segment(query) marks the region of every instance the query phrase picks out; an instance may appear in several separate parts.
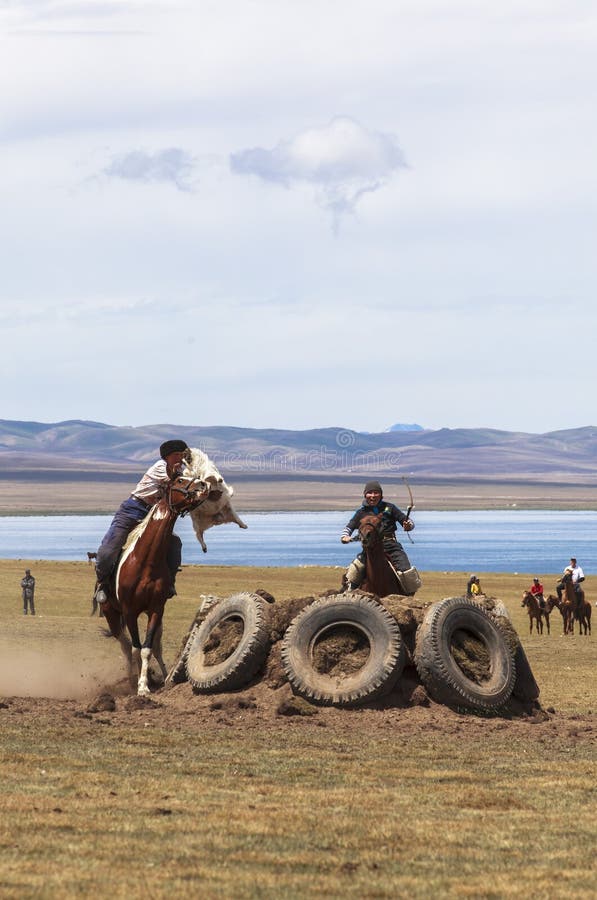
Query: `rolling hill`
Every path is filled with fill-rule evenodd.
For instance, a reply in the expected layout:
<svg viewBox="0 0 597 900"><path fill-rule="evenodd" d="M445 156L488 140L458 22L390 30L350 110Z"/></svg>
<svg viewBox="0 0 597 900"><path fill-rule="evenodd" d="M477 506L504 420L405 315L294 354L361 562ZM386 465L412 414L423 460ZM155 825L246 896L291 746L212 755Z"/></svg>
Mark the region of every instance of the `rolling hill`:
<svg viewBox="0 0 597 900"><path fill-rule="evenodd" d="M234 478L328 479L369 476L388 477L408 474L422 481L447 480L500 480L597 485L597 426L538 434L490 429L443 428L436 430L394 428L381 433L363 433L337 427L304 430L254 429L226 426L185 426L158 424L133 427L78 420L50 423L0 420L0 478L6 480L80 479L91 478L107 480L129 479L157 458L157 448L162 441L176 435L207 452L225 474L234 474Z"/></svg>

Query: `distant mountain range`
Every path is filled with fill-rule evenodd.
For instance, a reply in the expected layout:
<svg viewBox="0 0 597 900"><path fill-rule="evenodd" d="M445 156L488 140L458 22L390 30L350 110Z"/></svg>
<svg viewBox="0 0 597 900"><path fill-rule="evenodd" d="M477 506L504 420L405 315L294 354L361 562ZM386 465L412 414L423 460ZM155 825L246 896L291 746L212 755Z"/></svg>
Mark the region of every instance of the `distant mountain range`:
<svg viewBox="0 0 597 900"><path fill-rule="evenodd" d="M415 476L420 480L525 480L542 483L597 484L597 427L589 426L539 435L490 429L451 429L427 430L417 426L396 425L382 433L371 434L335 427L304 430L256 429L227 426L183 426L163 424L132 427L77 420L49 424L34 422L0 420L0 479L99 478L109 480L137 474L157 458L159 444L170 437L182 437L190 446L203 448L224 474L244 477L315 478L346 476L386 477Z"/></svg>

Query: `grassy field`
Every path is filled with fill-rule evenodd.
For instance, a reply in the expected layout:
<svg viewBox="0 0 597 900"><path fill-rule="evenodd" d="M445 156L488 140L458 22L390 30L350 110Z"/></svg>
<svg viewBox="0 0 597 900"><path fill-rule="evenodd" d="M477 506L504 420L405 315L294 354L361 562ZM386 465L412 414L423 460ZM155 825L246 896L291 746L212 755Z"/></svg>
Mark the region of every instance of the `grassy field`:
<svg viewBox="0 0 597 900"><path fill-rule="evenodd" d="M89 618L94 569L85 563L0 560L0 695L5 697L0 709L0 897L226 897L243 898L360 897L595 898L595 637L563 636L559 613L553 613L551 636L530 635L520 596L532 577L479 573L484 592L503 599L523 640L548 716L514 721L461 714L440 708L330 710L311 716L285 717L265 712L266 686L215 702L189 695L185 684L142 705L119 699L116 712L88 713L89 672L112 677L120 667L118 646L100 636L98 620ZM265 588L279 600L311 594L339 585L339 568L275 569L186 566L178 578L179 595L166 609L165 656L171 662L203 595ZM462 593L468 573L423 573L422 598L431 601ZM19 582L26 566L37 578L35 619L22 616ZM556 575L542 574L547 589L556 583Z"/></svg>

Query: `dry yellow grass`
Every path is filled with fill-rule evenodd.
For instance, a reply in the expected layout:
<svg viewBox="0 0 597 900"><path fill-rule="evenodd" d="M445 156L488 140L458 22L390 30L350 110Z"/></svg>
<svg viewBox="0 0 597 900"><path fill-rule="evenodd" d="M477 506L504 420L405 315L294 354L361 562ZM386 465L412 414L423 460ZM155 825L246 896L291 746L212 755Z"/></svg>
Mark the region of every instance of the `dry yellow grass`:
<svg viewBox="0 0 597 900"><path fill-rule="evenodd" d="M0 894L3 898L146 897L258 898L357 897L593 898L595 894L594 690L595 638L563 638L557 612L550 637L529 637L526 614L519 604L525 577L479 573L486 592L501 597L509 607L542 690L543 704L558 710L547 722L514 722L416 710L331 711L330 717L255 720L242 710L196 719L186 711L174 719L161 706L134 708L117 714L88 715L85 704L29 699L0 710ZM76 676L82 666L114 666L119 652L114 642L98 637L98 619L89 619L92 568L83 563L29 562L38 583L36 620L22 616L18 585L25 561L0 561L0 656L22 680L28 661L66 656ZM258 569L185 567L179 578L179 596L166 609L166 654L171 660L202 595L264 587L278 598L301 596L338 585L338 569ZM424 573L423 598L431 600L462 593L466 573ZM0 694L7 693L0 666Z"/></svg>

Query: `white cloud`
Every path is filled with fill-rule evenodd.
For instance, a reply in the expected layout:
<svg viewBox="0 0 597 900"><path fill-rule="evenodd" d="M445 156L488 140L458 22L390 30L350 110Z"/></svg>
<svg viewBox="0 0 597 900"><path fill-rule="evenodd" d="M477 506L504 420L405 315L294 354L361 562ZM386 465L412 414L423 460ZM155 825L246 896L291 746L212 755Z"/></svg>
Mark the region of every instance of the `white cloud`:
<svg viewBox="0 0 597 900"><path fill-rule="evenodd" d="M376 0L374 16L367 0L250 0L0 0L0 76L12 88L0 95L0 188L1 326L10 330L0 367L18 385L4 396L4 417L96 418L111 421L226 421L231 424L352 424L369 430L396 420L461 425L474 410L479 422L547 429L566 424L572 395L582 410L592 409L590 353L564 372L551 352L574 322L589 333L595 322L596 257L594 253L596 120L592 114L596 74L597 12L584 0L508 0L493 6L469 0ZM382 346L384 369L356 370L359 351ZM327 227L330 215L343 226L339 241ZM191 369L194 386L181 388L181 376ZM526 396L531 377L544 396ZM138 392L140 366L145 388Z"/></svg>
<svg viewBox="0 0 597 900"><path fill-rule="evenodd" d="M245 149L232 154L229 161L232 171L241 175L255 175L263 180L287 187L297 184L308 184L317 187L319 201L336 216L353 211L362 195L378 190L400 169L406 166L404 156L393 135L369 130L350 117L337 116L324 126L306 129L290 140L283 140L270 150L260 147Z"/></svg>
<svg viewBox="0 0 597 900"><path fill-rule="evenodd" d="M106 176L147 183L170 182L180 191L191 191L193 187L193 175L195 163L192 157L180 148L173 147L151 153L140 150L131 151L115 157L112 161L103 171Z"/></svg>

